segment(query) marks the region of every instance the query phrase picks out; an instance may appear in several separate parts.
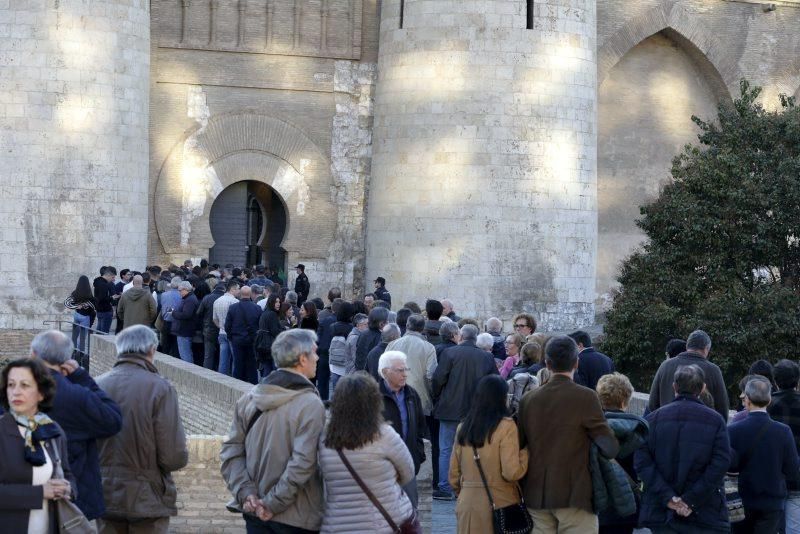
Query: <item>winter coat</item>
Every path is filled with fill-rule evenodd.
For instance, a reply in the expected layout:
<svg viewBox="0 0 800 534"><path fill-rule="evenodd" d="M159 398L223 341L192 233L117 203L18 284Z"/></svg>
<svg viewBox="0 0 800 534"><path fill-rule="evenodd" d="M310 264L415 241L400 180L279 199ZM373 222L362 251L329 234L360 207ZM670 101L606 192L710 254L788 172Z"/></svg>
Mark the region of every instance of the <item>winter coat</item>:
<svg viewBox="0 0 800 534"><path fill-rule="evenodd" d="M441 357L443 352L450 347L455 347L459 345L453 341L447 340L449 341L443 341L442 343L435 345L436 356L437 360L437 366L441 361Z"/></svg>
<svg viewBox="0 0 800 534"><path fill-rule="evenodd" d="M189 461L186 439L179 411L177 393L171 384L158 374L156 367L143 356L135 354L121 354L111 371L97 378L97 383L120 407L123 418L122 430L118 435L99 441L101 471L107 519L122 519L155 518L176 515L176 488L171 473L185 467Z"/></svg>
<svg viewBox="0 0 800 534"><path fill-rule="evenodd" d="M425 415L430 415L433 407L430 391L432 379L437 366L435 349L419 332L407 331L404 336L389 343L386 350L403 352L407 357L407 366L410 370L406 382L419 394Z"/></svg>
<svg viewBox="0 0 800 534"><path fill-rule="evenodd" d="M381 341L377 346L372 349L368 355L367 364L367 372L380 383L383 379L378 370L379 362L380 358L387 349L388 343Z"/></svg>
<svg viewBox="0 0 800 534"><path fill-rule="evenodd" d="M603 488L610 501L611 506L604 512L599 513L599 525L614 525L634 527L638 524L638 510L641 500L638 478L633 468L633 453L646 442L649 430L646 420L636 415L617 411L606 411L605 417L620 445L620 449L615 460L610 461L602 457L598 457L598 463L604 466L604 470L614 469L614 474L617 478L611 480L611 486ZM627 496L626 486L633 490L634 506L633 510L626 514L620 505ZM624 471L621 472L605 464L617 464ZM620 488L614 483L619 480L624 482ZM636 486L631 486L632 481Z"/></svg>
<svg viewBox="0 0 800 534"><path fill-rule="evenodd" d="M336 317L332 313L324 317L320 313L319 320L319 325L317 330L318 342L318 352L323 353L328 353L333 335L333 324L336 323Z"/></svg>
<svg viewBox="0 0 800 534"><path fill-rule="evenodd" d="M69 464L76 476L78 495L74 502L90 520L100 517L105 513L97 439L109 438L122 430L122 417L120 407L100 388L86 370L79 367L67 376L53 370L49 371L56 384L56 391L53 407L48 414L64 430L68 443Z"/></svg>
<svg viewBox="0 0 800 534"><path fill-rule="evenodd" d="M358 341L362 333L357 327L353 327L348 335L346 339L347 353L347 362L345 366L346 375L354 372L355 368L356 354Z"/></svg>
<svg viewBox="0 0 800 534"><path fill-rule="evenodd" d="M745 509L752 511L776 511L783 510L788 493L787 486L788 479L796 482L800 474L800 462L795 446L794 438L788 426L772 420L766 412L750 412L747 418L728 427L731 446L734 455L731 471L739 473L738 488ZM761 435L762 430L766 425L766 431Z"/></svg>
<svg viewBox="0 0 800 534"><path fill-rule="evenodd" d="M375 299L380 300L385 302L389 305L389 309L391 309L391 296L385 286L381 286L374 290Z"/></svg>
<svg viewBox="0 0 800 534"><path fill-rule="evenodd" d="M269 334L272 343L283 330L283 329L279 321L277 313L273 310L265 309L261 314L258 321L258 330L261 330ZM272 361L271 351L260 350L256 347L257 358L261 361Z"/></svg>
<svg viewBox="0 0 800 534"><path fill-rule="evenodd" d="M673 387L674 375L676 370L680 367L694 364L699 366L704 372L706 388L714 400L714 408L723 418L727 423L729 414L729 401L726 387L719 367L697 352L690 351L679 354L675 357L662 362L654 377L650 392L648 407L649 413L672 402L675 397Z"/></svg>
<svg viewBox="0 0 800 534"><path fill-rule="evenodd" d="M354 365L355 371L366 370L368 355L372 348L373 348L379 344L381 339L381 332L379 328L368 328L366 331L362 332L358 339L356 347L356 353Z"/></svg>
<svg viewBox="0 0 800 534"><path fill-rule="evenodd" d="M384 405L383 413L384 419L401 437L408 448L414 463L414 474L418 474L421 464L425 462L425 454L423 438L428 437L428 426L423 411L419 395L411 386L407 385L403 388L404 398L407 414L407 435L403 436L401 414L393 392L389 389L385 380L381 379L379 383Z"/></svg>
<svg viewBox="0 0 800 534"><path fill-rule="evenodd" d="M398 526L413 514L413 509L410 501L401 486L406 485L414 479L414 463L406 445L398 434L387 424L383 424L377 437L371 442L355 450L343 450L350 464ZM320 436L319 461L324 480L326 497L321 533L372 534L394 534L386 520L355 481L335 450L324 446L324 433Z"/></svg>
<svg viewBox="0 0 800 534"><path fill-rule="evenodd" d="M325 421L325 409L313 384L299 374L279 368L237 401L231 429L223 443L220 455L222 476L234 498L228 506L240 509L248 495L256 494L274 514L273 521L309 530L318 530L322 519L323 502L322 485L317 465L318 445Z"/></svg>
<svg viewBox="0 0 800 534"><path fill-rule="evenodd" d="M599 400L595 392L577 384L564 375L554 375L548 382L525 395L521 400L518 415L522 445L528 444L530 458L535 458L535 462L531 462L524 489L527 508L536 509L576 508L593 513L592 496L592 485L589 467L590 445L596 443L605 457L612 458L618 453L618 443L607 423Z"/></svg>
<svg viewBox="0 0 800 534"><path fill-rule="evenodd" d="M669 523L676 526L689 526L700 529L725 529L729 527L723 480L731 462L731 454L725 422L719 414L706 406L697 397L679 396L673 401L645 417L650 427L647 443L636 451L634 467L644 485L639 521L641 527L658 527ZM693 513L684 519L668 509L666 505L673 496L678 496L692 508Z"/></svg>
<svg viewBox="0 0 800 534"><path fill-rule="evenodd" d="M228 311L225 322L225 329L229 342L240 345L248 345L253 343L257 332L259 328L259 323L262 312L261 308L251 300L247 299L232 305Z"/></svg>
<svg viewBox="0 0 800 534"><path fill-rule="evenodd" d="M199 305L197 297L192 293L188 293L175 308L172 313L172 334L181 337L193 337L197 327L196 311Z"/></svg>
<svg viewBox="0 0 800 534"><path fill-rule="evenodd" d="M787 425L791 430L794 438L797 451L800 455L800 392L793 390L782 390L772 394L772 400L767 409L770 416L773 420ZM789 491L800 491L800 481L787 480L787 484Z"/></svg>
<svg viewBox="0 0 800 534"><path fill-rule="evenodd" d="M509 398L509 406L512 416L516 416L521 398L528 392L538 387L539 383L538 379L534 376L527 373L520 373L507 380L509 388L508 392Z"/></svg>
<svg viewBox="0 0 800 534"><path fill-rule="evenodd" d="M525 475L528 465L528 449L520 450L516 424L509 418L503 418L495 429L490 441L477 449L481 464L496 507L500 508L519 503L521 496L518 481ZM458 497L456 506L457 532L463 534L492 533L492 509L475 460L472 446L461 446L456 438L450 459L449 482Z"/></svg>
<svg viewBox="0 0 800 534"><path fill-rule="evenodd" d="M440 333L440 329L443 323L439 320L426 320L424 327L423 334L428 342L435 346L443 342Z"/></svg>
<svg viewBox="0 0 800 534"><path fill-rule="evenodd" d="M124 293L120 297L117 308L117 316L123 323L126 328L135 325L140 325L151 326L157 317L157 306L156 302L148 288L141 288L133 287Z"/></svg>
<svg viewBox="0 0 800 534"><path fill-rule="evenodd" d="M96 301L96 312L111 312L113 309L113 305L114 299L112 298L115 293L114 284L100 276L94 279L93 283L94 297Z"/></svg>
<svg viewBox="0 0 800 534"><path fill-rule="evenodd" d="M442 353L441 360L433 375L432 384L432 397L435 403L433 414L437 419L447 421L459 421L463 419L469 410L477 383L482 377L491 374L498 374L493 357L487 352L477 348L474 341L464 341L458 345L447 349Z"/></svg>
<svg viewBox="0 0 800 534"><path fill-rule="evenodd" d="M200 303L196 313L202 322L203 332L212 336L216 339L219 333L219 329L215 324L213 320L213 306L217 299L221 298L226 293L225 285L221 283L218 283L210 294L205 296Z"/></svg>
<svg viewBox="0 0 800 534"><path fill-rule="evenodd" d="M309 295L310 287L310 283L308 278L305 273L301 273L297 278L295 282L294 291L298 294L297 304L299 305L306 301Z"/></svg>
<svg viewBox="0 0 800 534"><path fill-rule="evenodd" d="M596 384L602 376L613 373L615 369L613 362L609 357L590 346L585 348L580 352L578 369L574 377L575 382L596 391Z"/></svg>

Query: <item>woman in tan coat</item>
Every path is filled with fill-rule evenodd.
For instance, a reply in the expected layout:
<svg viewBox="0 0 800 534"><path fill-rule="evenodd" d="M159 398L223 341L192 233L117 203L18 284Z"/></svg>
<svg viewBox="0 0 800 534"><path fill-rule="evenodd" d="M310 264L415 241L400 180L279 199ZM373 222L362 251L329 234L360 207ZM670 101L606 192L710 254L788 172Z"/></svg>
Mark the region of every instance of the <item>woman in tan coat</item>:
<svg viewBox="0 0 800 534"><path fill-rule="evenodd" d="M496 508L500 508L519 503L521 499L517 481L527 472L528 458L527 449L520 450L517 426L509 416L507 404L508 385L499 375L489 375L479 381L471 409L462 424L458 427L456 439L450 461L449 482L458 497L456 509L458 534L480 534L493 532L492 508L474 458L473 446L476 447Z"/></svg>

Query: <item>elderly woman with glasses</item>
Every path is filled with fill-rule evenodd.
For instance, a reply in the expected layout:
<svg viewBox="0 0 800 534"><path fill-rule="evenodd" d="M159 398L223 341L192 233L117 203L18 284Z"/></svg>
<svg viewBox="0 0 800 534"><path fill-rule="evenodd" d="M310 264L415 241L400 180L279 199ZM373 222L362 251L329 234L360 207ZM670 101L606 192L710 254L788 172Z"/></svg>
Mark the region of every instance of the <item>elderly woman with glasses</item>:
<svg viewBox="0 0 800 534"><path fill-rule="evenodd" d="M519 364L521 356L520 355L520 351L525 340L523 336L518 333L512 333L507 336L505 342L505 348L507 356L500 369L499 370L500 374L504 379L508 378L513 368Z"/></svg>
<svg viewBox="0 0 800 534"><path fill-rule="evenodd" d="M536 329L537 325L536 319L531 315L526 313L522 313L515 316L513 322L514 331L524 337L533 334Z"/></svg>

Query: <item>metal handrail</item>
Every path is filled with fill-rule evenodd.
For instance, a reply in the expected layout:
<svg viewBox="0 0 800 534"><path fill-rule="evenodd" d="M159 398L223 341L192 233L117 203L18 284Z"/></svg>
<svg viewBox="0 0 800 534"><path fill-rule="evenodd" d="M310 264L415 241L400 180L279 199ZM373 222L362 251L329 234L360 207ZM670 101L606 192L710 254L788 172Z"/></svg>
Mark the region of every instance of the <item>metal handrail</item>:
<svg viewBox="0 0 800 534"><path fill-rule="evenodd" d="M84 350L80 350L78 346L73 347L73 354L81 367L85 369L88 373L89 372L91 349L91 334L110 335L109 333L100 331L96 329L82 325L71 320L61 319L54 320L43 321L43 325L56 325L57 330L63 331L62 324L70 324L73 328L78 327L79 329L86 330L85 339L86 340Z"/></svg>

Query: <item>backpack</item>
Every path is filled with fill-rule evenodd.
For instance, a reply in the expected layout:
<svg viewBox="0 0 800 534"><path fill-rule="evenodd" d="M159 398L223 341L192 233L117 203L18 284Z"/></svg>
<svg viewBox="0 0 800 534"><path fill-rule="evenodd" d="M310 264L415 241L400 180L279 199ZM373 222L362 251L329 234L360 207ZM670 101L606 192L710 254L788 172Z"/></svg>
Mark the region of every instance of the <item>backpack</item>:
<svg viewBox="0 0 800 534"><path fill-rule="evenodd" d="M529 391L539 386L539 382L536 377L526 372L523 372L508 380L509 390L509 407L513 416L516 417L517 412L519 407L519 403L522 397Z"/></svg>
<svg viewBox="0 0 800 534"><path fill-rule="evenodd" d="M347 363L347 354L346 337L339 335L332 338L329 350L329 364L341 367L345 367Z"/></svg>

